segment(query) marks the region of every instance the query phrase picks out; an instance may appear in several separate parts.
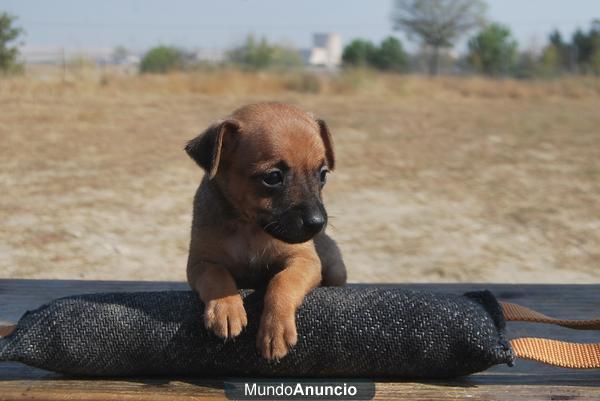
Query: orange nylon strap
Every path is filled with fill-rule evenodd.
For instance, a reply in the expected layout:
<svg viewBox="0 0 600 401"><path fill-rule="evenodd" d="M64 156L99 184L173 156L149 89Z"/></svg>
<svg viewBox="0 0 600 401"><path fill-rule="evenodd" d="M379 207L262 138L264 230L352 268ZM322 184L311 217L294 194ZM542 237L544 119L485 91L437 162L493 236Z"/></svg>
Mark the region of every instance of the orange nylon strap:
<svg viewBox="0 0 600 401"><path fill-rule="evenodd" d="M7 326L0 325L0 337L6 337L12 333L16 328L16 325L5 325Z"/></svg>
<svg viewBox="0 0 600 401"><path fill-rule="evenodd" d="M560 367L581 369L600 368L600 343L573 343L541 338L518 338L509 341L516 357L532 360Z"/></svg>
<svg viewBox="0 0 600 401"><path fill-rule="evenodd" d="M588 320L565 320L552 318L523 306L516 304L504 302L500 302L504 317L506 321L517 321L543 323L553 324L574 329L585 330L600 330L600 319Z"/></svg>
<svg viewBox="0 0 600 401"><path fill-rule="evenodd" d="M540 338L519 338L508 341L517 357L536 361L560 367L581 369L592 368L600 368L600 343L571 343L562 341ZM528 308L517 304L500 302L506 321L519 321L552 324L574 329L585 330L600 330L600 320L596 319L590 320L565 320L552 318Z"/></svg>

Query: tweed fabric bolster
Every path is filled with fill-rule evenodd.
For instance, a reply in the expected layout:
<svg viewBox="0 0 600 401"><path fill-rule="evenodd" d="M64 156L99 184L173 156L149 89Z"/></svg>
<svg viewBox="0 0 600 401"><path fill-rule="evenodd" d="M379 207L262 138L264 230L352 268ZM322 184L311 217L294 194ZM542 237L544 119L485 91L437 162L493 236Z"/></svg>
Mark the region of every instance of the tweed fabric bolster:
<svg viewBox="0 0 600 401"><path fill-rule="evenodd" d="M512 351L502 336L504 321L500 307L492 294L486 291L455 295L422 293L397 288L348 286L341 288L317 288L307 296L297 315L298 343L286 357L275 362L262 359L254 347L262 305L262 293L242 291L249 324L242 334L234 340L224 341L203 328L203 305L194 293L185 291L92 294L59 299L26 314L22 317L13 333L0 341L0 360L21 362L36 367L69 374L92 376L180 375L204 377L210 376L317 377L394 377L439 378L465 375L483 370L493 365L512 362Z"/></svg>

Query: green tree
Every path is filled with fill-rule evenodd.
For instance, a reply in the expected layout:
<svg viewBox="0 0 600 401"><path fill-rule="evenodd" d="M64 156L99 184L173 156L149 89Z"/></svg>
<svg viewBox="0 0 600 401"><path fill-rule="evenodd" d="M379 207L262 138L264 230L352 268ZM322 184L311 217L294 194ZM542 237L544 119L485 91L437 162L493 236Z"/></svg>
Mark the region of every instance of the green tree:
<svg viewBox="0 0 600 401"><path fill-rule="evenodd" d="M577 63L581 65L585 64L590 58L593 51L592 41L590 39L589 35L588 35L580 29L576 29L578 30L573 34L572 43L575 51Z"/></svg>
<svg viewBox="0 0 600 401"><path fill-rule="evenodd" d="M371 65L377 51L377 49L373 43L367 40L359 39L355 39L345 47L342 56L342 61L344 66L361 67L365 67Z"/></svg>
<svg viewBox="0 0 600 401"><path fill-rule="evenodd" d="M256 40L253 35L248 35L244 43L228 52L227 57L230 62L237 64L245 68L256 70L264 69L272 67L297 67L302 65L302 60L299 53L293 49L278 45L272 45L264 38Z"/></svg>
<svg viewBox="0 0 600 401"><path fill-rule="evenodd" d="M550 44L543 49L543 50L539 60L539 71L540 75L547 76L552 76L560 73L563 69L561 57L560 48L554 44Z"/></svg>
<svg viewBox="0 0 600 401"><path fill-rule="evenodd" d="M552 47L556 57L557 67L560 71L566 71L572 69L572 61L571 63L572 55L572 46L571 46L563 40L561 33L555 29L549 36L549 46L547 47Z"/></svg>
<svg viewBox="0 0 600 401"><path fill-rule="evenodd" d="M16 42L23 32L22 28L15 27L14 23L17 18L4 12L0 14L0 72L9 73L20 71L22 69L22 65L18 61L19 52L18 45Z"/></svg>
<svg viewBox="0 0 600 401"><path fill-rule="evenodd" d="M440 48L451 48L459 38L475 28L483 25L487 5L481 0L395 0L392 16L394 29L405 31L409 37L416 37L432 49L429 65L429 71L431 75L437 75L439 67Z"/></svg>
<svg viewBox="0 0 600 401"><path fill-rule="evenodd" d="M401 42L397 39L390 36L383 40L372 56L371 61L376 68L387 71L405 71L407 64L407 56Z"/></svg>
<svg viewBox="0 0 600 401"><path fill-rule="evenodd" d="M571 57L572 53L572 46L571 46L563 40L561 33L555 29L550 34L548 37L548 44L542 51L539 61L539 65L537 69L540 74L546 76L550 76L562 73L572 69Z"/></svg>
<svg viewBox="0 0 600 401"><path fill-rule="evenodd" d="M407 63L407 56L400 41L393 37L388 37L382 41L379 46L375 46L372 42L362 39L356 39L349 43L344 49L342 56L342 61L344 66L357 67L370 67L386 71L401 71L405 70Z"/></svg>
<svg viewBox="0 0 600 401"><path fill-rule="evenodd" d="M600 74L600 20L593 21L589 31L586 33L579 29L574 33L572 40L572 45L576 60L580 70L583 72L592 72L596 74Z"/></svg>
<svg viewBox="0 0 600 401"><path fill-rule="evenodd" d="M166 73L171 71L184 69L185 65L186 55L182 50L175 47L167 46L158 46L149 50L143 57L140 63L139 69L141 73Z"/></svg>
<svg viewBox="0 0 600 401"><path fill-rule="evenodd" d="M479 71L491 76L505 75L512 71L516 61L517 55L517 43L512 36L511 31L507 27L496 23L489 25L468 41L468 59L470 64Z"/></svg>

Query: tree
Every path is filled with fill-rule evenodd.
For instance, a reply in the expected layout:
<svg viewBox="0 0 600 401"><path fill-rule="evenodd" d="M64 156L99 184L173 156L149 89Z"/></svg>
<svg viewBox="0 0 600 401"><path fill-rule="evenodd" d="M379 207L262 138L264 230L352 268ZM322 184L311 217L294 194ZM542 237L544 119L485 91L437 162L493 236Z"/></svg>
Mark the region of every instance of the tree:
<svg viewBox="0 0 600 401"><path fill-rule="evenodd" d="M407 61L407 56L401 42L397 39L390 36L383 40L378 48L372 56L372 63L376 68L387 71L402 71L406 69Z"/></svg>
<svg viewBox="0 0 600 401"><path fill-rule="evenodd" d="M596 19L592 23L589 34L593 49L592 53L588 61L589 67L592 72L597 75L600 75L600 20Z"/></svg>
<svg viewBox="0 0 600 401"><path fill-rule="evenodd" d="M542 54L542 64L544 69L548 70L549 68L554 70L554 72L558 72L567 71L572 69L572 46L571 46L563 40L561 33L556 29L551 32L548 38L549 44L544 50Z"/></svg>
<svg viewBox="0 0 600 401"><path fill-rule="evenodd" d="M158 46L149 50L143 57L140 63L140 67L139 68L141 73L166 73L175 70L181 70L184 68L186 56L183 51L177 48L169 46Z"/></svg>
<svg viewBox="0 0 600 401"><path fill-rule="evenodd" d="M19 53L18 44L14 43L23 32L23 30L13 25L16 19L17 18L6 13L0 13L0 72L8 73L17 71L21 69L22 65L17 61Z"/></svg>
<svg viewBox="0 0 600 401"><path fill-rule="evenodd" d="M371 41L360 39L356 39L349 43L344 49L342 56L342 61L345 66L358 67L372 67L380 70L389 71L402 71L406 68L407 60L407 56L400 41L393 37L388 37L382 41L380 45L376 47Z"/></svg>
<svg viewBox="0 0 600 401"><path fill-rule="evenodd" d="M302 65L302 60L300 55L296 50L278 45L271 45L264 37L260 40L256 40L253 35L248 35L245 42L240 46L235 48L228 52L227 57L230 61L245 68L256 70L274 67L293 67Z"/></svg>
<svg viewBox="0 0 600 401"><path fill-rule="evenodd" d="M500 24L494 23L489 25L468 41L468 59L470 64L479 71L492 76L504 75L510 72L513 68L515 64L517 56L517 43L512 36L510 29Z"/></svg>
<svg viewBox="0 0 600 401"><path fill-rule="evenodd" d="M483 25L486 5L482 0L395 0L392 16L394 29L405 31L409 38L416 36L432 49L429 65L429 71L431 75L437 75L439 66L439 57L440 49L452 47L456 40L473 29Z"/></svg>
<svg viewBox="0 0 600 401"><path fill-rule="evenodd" d="M588 33L583 32L580 28L573 34L572 45L576 60L578 65L583 72L587 72L591 71L597 74L600 74L600 20L594 20Z"/></svg>
<svg viewBox="0 0 600 401"><path fill-rule="evenodd" d="M573 52L573 47L564 41L560 32L556 28L548 35L548 44L543 49L539 59L539 64L537 70L538 73L544 76L553 76L573 69L573 64L572 60Z"/></svg>
<svg viewBox="0 0 600 401"><path fill-rule="evenodd" d="M228 57L231 62L253 69L262 69L268 67L271 63L272 51L268 43L264 37L259 41L256 40L253 35L248 35L244 44L232 50L228 53Z"/></svg>
<svg viewBox="0 0 600 401"><path fill-rule="evenodd" d="M371 63L377 50L374 44L367 40L359 39L355 39L345 47L342 56L342 61L344 65L356 67L363 67L371 65Z"/></svg>
<svg viewBox="0 0 600 401"><path fill-rule="evenodd" d="M563 71L563 66L559 47L553 44L550 44L544 48L539 58L539 62L538 71L540 75L547 76L553 76L558 74Z"/></svg>
<svg viewBox="0 0 600 401"><path fill-rule="evenodd" d="M302 66L304 62L299 52L295 49L289 47L278 45L273 45L271 48L271 65L275 67L293 68Z"/></svg>

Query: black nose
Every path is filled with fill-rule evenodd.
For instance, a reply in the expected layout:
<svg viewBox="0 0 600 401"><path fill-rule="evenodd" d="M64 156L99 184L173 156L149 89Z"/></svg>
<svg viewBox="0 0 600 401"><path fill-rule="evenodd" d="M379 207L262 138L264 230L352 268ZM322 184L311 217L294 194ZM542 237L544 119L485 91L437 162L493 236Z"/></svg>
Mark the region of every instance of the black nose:
<svg viewBox="0 0 600 401"><path fill-rule="evenodd" d="M318 233L324 227L325 223L325 217L320 213L313 213L303 217L303 224L305 229L313 233Z"/></svg>

